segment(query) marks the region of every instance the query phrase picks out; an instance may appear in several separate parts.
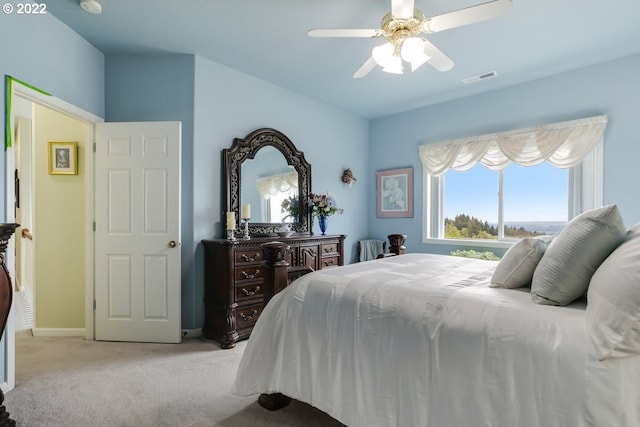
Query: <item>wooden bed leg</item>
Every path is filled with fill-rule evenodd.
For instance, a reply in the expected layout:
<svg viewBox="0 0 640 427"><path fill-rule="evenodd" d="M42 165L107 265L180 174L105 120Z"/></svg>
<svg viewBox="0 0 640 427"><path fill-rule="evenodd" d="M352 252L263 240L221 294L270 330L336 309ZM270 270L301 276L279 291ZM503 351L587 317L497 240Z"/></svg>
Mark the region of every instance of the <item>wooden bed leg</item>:
<svg viewBox="0 0 640 427"><path fill-rule="evenodd" d="M292 399L280 393L274 393L270 394L261 394L258 399L258 403L264 408L270 411L275 411L281 409L285 407L290 403Z"/></svg>
<svg viewBox="0 0 640 427"><path fill-rule="evenodd" d="M283 242L270 242L261 245L263 256L263 302L265 306L272 297L287 286L288 276L288 270L289 264L285 259L291 247Z"/></svg>
<svg viewBox="0 0 640 427"><path fill-rule="evenodd" d="M288 278L288 271L289 264L285 259L290 249L289 245L279 242L270 242L261 245L264 259L263 264L264 273L263 292L265 306L273 296L287 286ZM259 405L270 411L275 411L283 408L291 402L291 398L279 393L264 394L259 395L258 401Z"/></svg>

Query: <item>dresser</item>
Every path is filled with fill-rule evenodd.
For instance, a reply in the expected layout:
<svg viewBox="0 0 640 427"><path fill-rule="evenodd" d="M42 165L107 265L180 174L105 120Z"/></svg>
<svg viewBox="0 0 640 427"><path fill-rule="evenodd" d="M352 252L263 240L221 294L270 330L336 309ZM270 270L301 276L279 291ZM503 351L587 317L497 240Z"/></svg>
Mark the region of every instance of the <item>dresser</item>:
<svg viewBox="0 0 640 427"><path fill-rule="evenodd" d="M205 323L203 331L205 337L220 341L222 348L233 348L238 340L248 338L263 308L263 254L261 248L262 243L277 241L285 243L291 247L287 260L291 266L308 266L315 270L344 265L344 245L345 235L313 235L303 234L286 238L266 237L253 237L249 240L238 239L233 241L225 239L201 240L205 250Z"/></svg>

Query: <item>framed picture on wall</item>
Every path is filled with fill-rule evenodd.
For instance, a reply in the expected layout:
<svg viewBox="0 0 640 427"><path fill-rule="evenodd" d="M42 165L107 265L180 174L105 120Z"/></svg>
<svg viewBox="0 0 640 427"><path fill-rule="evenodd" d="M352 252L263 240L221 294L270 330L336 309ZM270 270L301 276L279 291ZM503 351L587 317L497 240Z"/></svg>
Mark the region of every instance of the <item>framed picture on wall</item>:
<svg viewBox="0 0 640 427"><path fill-rule="evenodd" d="M377 217L413 217L413 168L403 168L399 169L385 170L376 172L377 184Z"/></svg>
<svg viewBox="0 0 640 427"><path fill-rule="evenodd" d="M48 142L48 170L50 175L77 175L78 171L77 166L77 142Z"/></svg>

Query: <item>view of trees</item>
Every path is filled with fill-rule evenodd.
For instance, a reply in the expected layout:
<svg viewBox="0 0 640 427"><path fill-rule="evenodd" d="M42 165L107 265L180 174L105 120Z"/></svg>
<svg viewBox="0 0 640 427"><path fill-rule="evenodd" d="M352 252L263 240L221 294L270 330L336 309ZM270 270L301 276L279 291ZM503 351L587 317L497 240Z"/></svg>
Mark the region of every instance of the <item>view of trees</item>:
<svg viewBox="0 0 640 427"><path fill-rule="evenodd" d="M479 219L465 214L458 214L453 220L449 218L445 218L445 238L476 239L498 239L498 233L497 227ZM511 238L519 238L539 236L545 234L540 232L527 230L522 227L515 227L505 226L504 231L504 236Z"/></svg>

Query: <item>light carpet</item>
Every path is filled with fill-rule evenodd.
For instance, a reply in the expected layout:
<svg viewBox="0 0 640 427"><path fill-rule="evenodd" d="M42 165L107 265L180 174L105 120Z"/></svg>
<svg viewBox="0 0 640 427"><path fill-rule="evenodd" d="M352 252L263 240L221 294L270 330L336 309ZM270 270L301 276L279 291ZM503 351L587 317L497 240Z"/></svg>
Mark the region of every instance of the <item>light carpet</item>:
<svg viewBox="0 0 640 427"><path fill-rule="evenodd" d="M232 394L231 389L246 341L242 341L233 349L223 350L213 341L200 338L185 339L181 344L154 344L87 341L79 337L33 337L27 329L16 334L16 388L6 394L5 404L13 419L22 427L148 427L170 426L174 427L243 426L259 427L274 426L338 426L342 425L324 413L306 404L294 401L286 408L272 413L258 406L256 397L240 397Z"/></svg>

